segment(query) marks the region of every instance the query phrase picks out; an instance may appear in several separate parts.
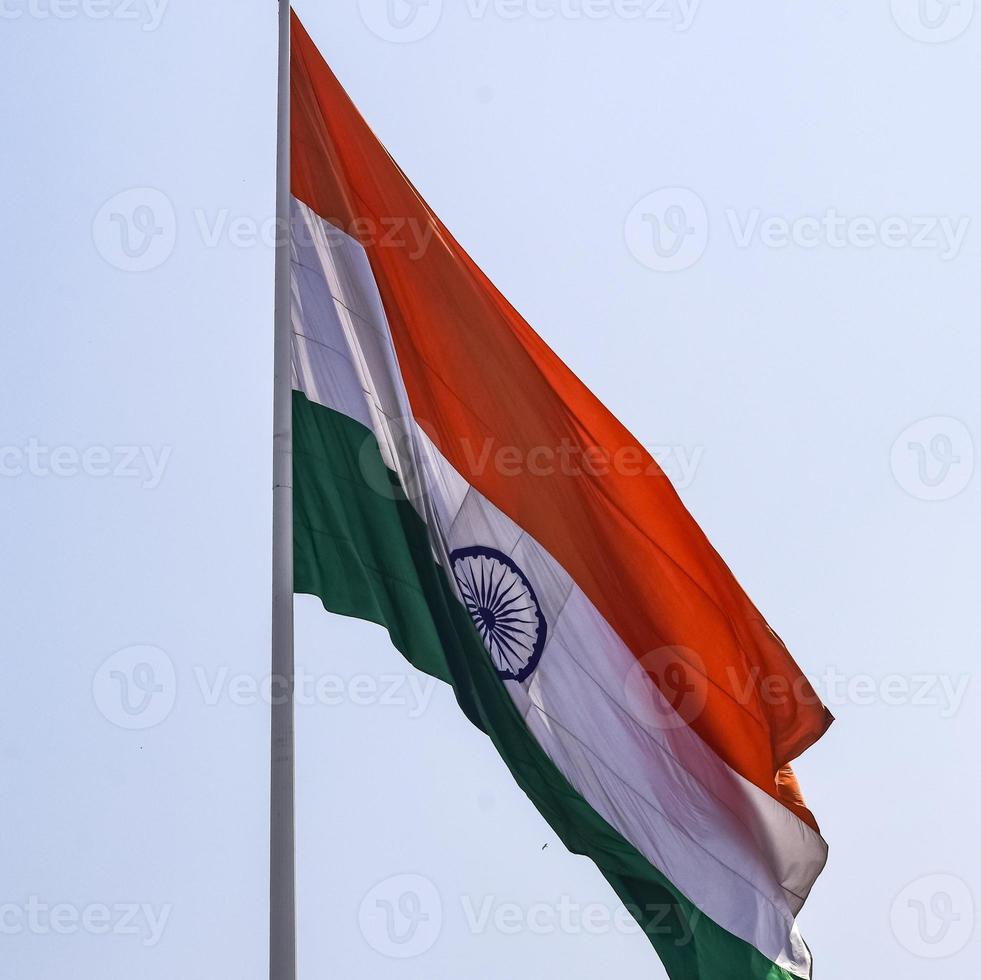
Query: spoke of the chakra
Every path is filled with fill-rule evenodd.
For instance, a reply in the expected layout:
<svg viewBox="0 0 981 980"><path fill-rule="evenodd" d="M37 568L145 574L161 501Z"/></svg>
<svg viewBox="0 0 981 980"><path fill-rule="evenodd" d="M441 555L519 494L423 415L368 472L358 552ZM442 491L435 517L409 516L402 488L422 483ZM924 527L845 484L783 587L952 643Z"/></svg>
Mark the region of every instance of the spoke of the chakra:
<svg viewBox="0 0 981 980"><path fill-rule="evenodd" d="M526 636L534 640L535 633L529 633L524 630L519 629L515 626L510 624L521 622L521 620L507 620L497 619L494 624L495 629L502 633L507 633L510 637ZM526 623L522 625L531 625Z"/></svg>
<svg viewBox="0 0 981 980"><path fill-rule="evenodd" d="M506 660L508 668L514 669L514 663L512 660L510 646L506 647L497 634L492 634L492 643L496 643L501 652L503 659ZM503 662L500 666L504 666Z"/></svg>
<svg viewBox="0 0 981 980"><path fill-rule="evenodd" d="M515 587L522 585L519 579L515 579L504 594L497 602L500 602L509 597ZM519 594L508 601L511 602L521 601L521 599L526 597ZM505 608L504 606L499 608Z"/></svg>
<svg viewBox="0 0 981 980"><path fill-rule="evenodd" d="M495 639L500 648L508 653L508 664L515 672L519 671L525 666L522 655L524 651L516 648L512 641L500 634L496 634ZM517 663L512 662L511 655L517 659Z"/></svg>
<svg viewBox="0 0 981 980"><path fill-rule="evenodd" d="M529 606L514 608L515 609L500 608L496 611L499 618L505 621L527 622L527 619L522 614L533 608Z"/></svg>
<svg viewBox="0 0 981 980"><path fill-rule="evenodd" d="M513 649L510 643L504 638L499 635L496 638L498 644L504 652L508 660L508 665L513 668L513 664L511 660L510 653ZM515 656L519 656L518 651L513 651Z"/></svg>
<svg viewBox="0 0 981 980"><path fill-rule="evenodd" d="M476 611L478 604L466 582L458 578L457 580L463 593L466 604L473 607L472 611Z"/></svg>
<svg viewBox="0 0 981 980"><path fill-rule="evenodd" d="M514 650L516 654L524 652L527 640L521 639L505 632L497 632L496 636L499 642L507 644L508 648Z"/></svg>
<svg viewBox="0 0 981 980"><path fill-rule="evenodd" d="M482 605L483 599L479 588L476 582L474 571L471 567L467 566L465 569L465 573L469 575L474 594L477 598L478 606Z"/></svg>
<svg viewBox="0 0 981 980"><path fill-rule="evenodd" d="M503 615L497 614L498 621L508 624L512 624L516 623L521 625L532 626L533 624L527 620L516 615L508 614Z"/></svg>
<svg viewBox="0 0 981 980"><path fill-rule="evenodd" d="M527 595L517 595L510 599L502 605L500 601L498 603L497 608L503 612L508 610L508 607L527 598ZM527 606L522 609L528 609L532 607ZM510 594L511 589L509 589Z"/></svg>
<svg viewBox="0 0 981 980"><path fill-rule="evenodd" d="M470 585L465 578L461 576L459 570L455 570L455 577L462 590L465 590L467 595L476 602L476 598Z"/></svg>
<svg viewBox="0 0 981 980"><path fill-rule="evenodd" d="M504 653L507 659L509 668L513 670L520 669L522 665L520 657L520 651L516 650L501 636L497 636L497 640L498 644Z"/></svg>
<svg viewBox="0 0 981 980"><path fill-rule="evenodd" d="M476 604L477 598L474 586L468 581L465 568L462 572L458 567L455 571L455 576L461 588L465 588Z"/></svg>
<svg viewBox="0 0 981 980"><path fill-rule="evenodd" d="M480 579L481 601L484 606L487 607L487 584L485 578L485 573L486 569L484 563L480 562Z"/></svg>
<svg viewBox="0 0 981 980"><path fill-rule="evenodd" d="M519 642L521 636L533 638L534 634L521 629L520 626L530 624L522 624L516 621L505 620L498 618L495 622L495 627L498 631Z"/></svg>
<svg viewBox="0 0 981 980"><path fill-rule="evenodd" d="M480 611L482 607L482 604L478 598L473 601L473 611L474 615L479 615Z"/></svg>
<svg viewBox="0 0 981 980"><path fill-rule="evenodd" d="M500 593L506 582L506 576L503 572L498 580L494 593L491 598L491 602L494 607L498 607L500 602L512 591L517 582L518 581L514 581L503 596Z"/></svg>

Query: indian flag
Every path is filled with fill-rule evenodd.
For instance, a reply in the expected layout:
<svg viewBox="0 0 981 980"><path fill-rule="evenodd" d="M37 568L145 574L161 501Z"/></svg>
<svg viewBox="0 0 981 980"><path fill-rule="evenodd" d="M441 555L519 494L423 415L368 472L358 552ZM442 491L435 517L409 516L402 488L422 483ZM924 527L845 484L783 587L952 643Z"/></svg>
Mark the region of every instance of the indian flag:
<svg viewBox="0 0 981 980"><path fill-rule="evenodd" d="M827 849L788 764L826 731L831 718L785 648L692 519L648 453L541 340L456 242L370 131L294 15L291 78L291 262L295 592L318 596L329 611L381 623L410 664L452 685L461 709L492 741L519 785L569 849L592 859L649 936L673 980L785 980L811 977L811 957L794 921L825 861Z"/></svg>

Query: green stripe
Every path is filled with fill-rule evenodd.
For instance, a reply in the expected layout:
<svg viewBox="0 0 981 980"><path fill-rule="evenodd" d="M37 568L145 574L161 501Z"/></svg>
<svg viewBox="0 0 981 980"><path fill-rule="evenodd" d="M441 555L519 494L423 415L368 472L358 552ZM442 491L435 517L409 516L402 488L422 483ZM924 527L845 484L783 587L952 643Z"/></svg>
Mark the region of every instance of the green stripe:
<svg viewBox="0 0 981 980"><path fill-rule="evenodd" d="M387 628L394 644L413 666L452 685L458 702L470 721L489 736L517 782L570 851L592 859L649 937L672 980L796 980L753 948L708 919L577 793L532 736L497 675L469 617L434 560L424 522L400 492L397 476L386 468L373 435L360 423L316 404L297 391L293 395L295 592L317 596L331 612L371 621Z"/></svg>

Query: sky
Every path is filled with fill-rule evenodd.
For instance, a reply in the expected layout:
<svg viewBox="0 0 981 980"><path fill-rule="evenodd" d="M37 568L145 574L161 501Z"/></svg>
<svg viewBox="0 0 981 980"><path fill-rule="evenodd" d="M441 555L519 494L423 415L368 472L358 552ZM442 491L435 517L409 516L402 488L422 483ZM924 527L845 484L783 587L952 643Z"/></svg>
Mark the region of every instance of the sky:
<svg viewBox="0 0 981 980"><path fill-rule="evenodd" d="M981 81L981 25L972 0L884 0L858 5L725 4L717 0L296 0L307 28L379 137L457 238L540 334L661 461L689 508L838 718L796 767L832 855L799 920L820 977L964 978L981 966L975 927L981 860L974 838L981 795L970 755L978 743L980 479L973 473L981 424L979 302L981 132L967 112ZM0 973L15 980L259 977L266 976L270 519L276 5L268 0L0 0L3 330L0 447L3 661L0 691ZM443 687L407 669L378 627L328 616L311 597L296 599L300 976L305 978L592 977L615 969L624 980L664 977L656 956L591 864L566 852Z"/></svg>

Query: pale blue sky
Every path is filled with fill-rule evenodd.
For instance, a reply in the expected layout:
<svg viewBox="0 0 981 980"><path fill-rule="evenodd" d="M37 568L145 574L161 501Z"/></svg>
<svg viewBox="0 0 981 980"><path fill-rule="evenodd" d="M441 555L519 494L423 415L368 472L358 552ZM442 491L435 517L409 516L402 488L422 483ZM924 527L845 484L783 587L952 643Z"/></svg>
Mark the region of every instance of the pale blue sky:
<svg viewBox="0 0 981 980"><path fill-rule="evenodd" d="M820 976L943 980L976 974L981 956L971 933L981 867L975 829L980 800L972 755L978 739L980 480L971 478L981 423L979 305L981 135L970 112L981 76L981 23L972 23L973 0L948 8L936 0L821 6L634 0L431 0L427 3L298 0L298 13L371 125L458 239L540 333L644 442L660 451L688 506L839 717L797 770L831 847L831 862L800 919ZM267 708L260 690L268 655L272 254L261 233L274 208L275 3L265 0L0 0L4 305L0 445L4 646L0 748L4 786L0 840L0 974L13 980L262 979L266 968ZM569 856L512 783L487 742L464 723L447 691L409 674L378 628L330 617L305 597L297 601L297 656L313 701L298 707L301 971L304 978L663 977L647 939L621 925L612 893L589 862ZM408 891L426 919L406 944L392 943L369 910Z"/></svg>

